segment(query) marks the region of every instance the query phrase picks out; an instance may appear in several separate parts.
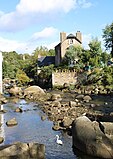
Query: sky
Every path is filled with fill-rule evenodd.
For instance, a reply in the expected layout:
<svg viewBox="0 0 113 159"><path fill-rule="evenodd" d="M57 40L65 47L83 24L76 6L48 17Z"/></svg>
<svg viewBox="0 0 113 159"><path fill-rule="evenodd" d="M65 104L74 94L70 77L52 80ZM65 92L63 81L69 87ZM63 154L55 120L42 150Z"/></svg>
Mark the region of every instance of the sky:
<svg viewBox="0 0 113 159"><path fill-rule="evenodd" d="M68 36L70 33L74 34L79 30L82 34L82 39L83 43L82 45L86 50L88 47L88 43L94 38L98 38L102 43L102 47L104 50L103 38L102 40L103 30L106 25L110 25L113 21L113 0L0 0L0 51L8 51L6 52L15 51L18 53L33 53L37 47L43 46L49 49L53 49L60 41L60 32L66 32Z"/></svg>

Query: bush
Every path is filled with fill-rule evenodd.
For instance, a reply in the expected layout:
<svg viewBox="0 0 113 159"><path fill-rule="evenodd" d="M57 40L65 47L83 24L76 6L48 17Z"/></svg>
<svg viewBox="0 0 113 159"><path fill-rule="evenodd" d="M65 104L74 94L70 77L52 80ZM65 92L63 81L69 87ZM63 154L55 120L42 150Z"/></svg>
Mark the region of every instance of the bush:
<svg viewBox="0 0 113 159"><path fill-rule="evenodd" d="M105 86L108 85L112 85L113 83L113 67L108 67L108 66L104 68L103 71L104 71L102 80L101 80L103 85Z"/></svg>
<svg viewBox="0 0 113 159"><path fill-rule="evenodd" d="M20 70L18 70L16 75L16 79L17 79L20 85L24 85L28 84L29 81L30 83L30 78L28 77L24 71Z"/></svg>

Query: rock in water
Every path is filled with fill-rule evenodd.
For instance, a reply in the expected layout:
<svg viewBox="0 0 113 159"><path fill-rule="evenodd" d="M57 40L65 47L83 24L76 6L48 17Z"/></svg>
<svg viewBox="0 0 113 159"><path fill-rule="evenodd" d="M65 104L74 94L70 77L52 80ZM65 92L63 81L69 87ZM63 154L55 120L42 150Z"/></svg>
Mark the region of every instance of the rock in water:
<svg viewBox="0 0 113 159"><path fill-rule="evenodd" d="M72 136L73 148L76 148L85 153L89 155L96 156L94 157L99 157L105 159L113 159L113 142L110 138L108 134L104 133L100 127L100 126L99 122L95 121L92 122L90 119L85 116L83 116L76 118L76 119L72 124ZM104 124L103 127L104 129ZM106 127L105 129L107 129Z"/></svg>

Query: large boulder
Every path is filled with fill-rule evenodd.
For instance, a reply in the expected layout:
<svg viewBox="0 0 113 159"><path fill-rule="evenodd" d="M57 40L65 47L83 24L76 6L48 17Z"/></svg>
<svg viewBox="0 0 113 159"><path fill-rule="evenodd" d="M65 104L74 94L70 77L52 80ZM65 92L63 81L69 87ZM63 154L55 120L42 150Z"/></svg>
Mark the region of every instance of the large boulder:
<svg viewBox="0 0 113 159"><path fill-rule="evenodd" d="M38 86L31 86L27 88L24 90L24 95L32 94L35 93L40 95L44 95L45 93L43 89Z"/></svg>
<svg viewBox="0 0 113 159"><path fill-rule="evenodd" d="M34 93L35 92L41 94L39 93L44 94L45 94L44 90L38 86L31 86L27 88L24 90L25 95L27 93L32 93L30 92Z"/></svg>
<svg viewBox="0 0 113 159"><path fill-rule="evenodd" d="M6 158L4 159L15 158L19 158L23 159L28 158L28 159L32 158L39 159L45 159L45 146L43 144L33 143L25 143L17 142L17 143L5 146L1 146L0 149L0 158Z"/></svg>
<svg viewBox="0 0 113 159"><path fill-rule="evenodd" d="M42 98L45 97L46 94L43 89L38 86L31 86L27 88L24 90L24 97L31 100L33 99L37 100Z"/></svg>
<svg viewBox="0 0 113 159"><path fill-rule="evenodd" d="M85 116L83 116L76 118L76 119L72 124L72 136L73 148L76 148L85 153L89 155L106 159L113 159L113 142L110 138L110 135L106 134L107 132L107 128L105 128L105 124L103 125L102 123L95 121L92 122L90 119Z"/></svg>
<svg viewBox="0 0 113 159"><path fill-rule="evenodd" d="M22 94L22 89L20 87L14 86L13 87L9 89L9 91L10 95L15 96L21 96Z"/></svg>

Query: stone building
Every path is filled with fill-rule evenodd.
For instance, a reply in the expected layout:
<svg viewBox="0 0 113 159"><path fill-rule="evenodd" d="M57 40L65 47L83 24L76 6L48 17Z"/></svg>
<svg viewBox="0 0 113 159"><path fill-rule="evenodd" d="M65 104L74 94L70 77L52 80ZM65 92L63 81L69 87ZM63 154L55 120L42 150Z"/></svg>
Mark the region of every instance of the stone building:
<svg viewBox="0 0 113 159"><path fill-rule="evenodd" d="M66 51L69 47L73 45L74 46L79 46L80 45L81 47L82 43L82 35L80 31L77 31L75 35L74 34L70 34L67 36L65 32L61 32L60 35L60 43L59 44L55 46L55 64L56 66L60 65L61 61L62 63L63 58L65 55Z"/></svg>

